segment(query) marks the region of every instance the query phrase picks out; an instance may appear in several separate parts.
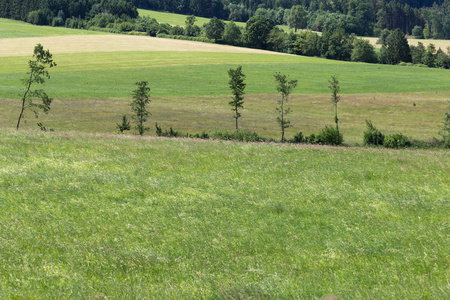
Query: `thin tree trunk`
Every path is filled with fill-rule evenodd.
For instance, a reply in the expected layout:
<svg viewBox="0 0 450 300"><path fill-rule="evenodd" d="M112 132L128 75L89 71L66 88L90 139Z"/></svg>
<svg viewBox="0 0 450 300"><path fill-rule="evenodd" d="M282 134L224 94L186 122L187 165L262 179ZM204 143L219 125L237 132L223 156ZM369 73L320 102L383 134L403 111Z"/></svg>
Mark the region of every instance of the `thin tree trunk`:
<svg viewBox="0 0 450 300"><path fill-rule="evenodd" d="M281 142L284 142L284 94L282 94L281 107L281 119L282 135Z"/></svg>
<svg viewBox="0 0 450 300"><path fill-rule="evenodd" d="M19 116L16 128L16 130L18 130L20 125L21 118L22 118L25 107L25 105L26 97L30 89L32 81L32 71L30 74L30 77L27 88L23 96L22 101L22 105L21 112Z"/></svg>

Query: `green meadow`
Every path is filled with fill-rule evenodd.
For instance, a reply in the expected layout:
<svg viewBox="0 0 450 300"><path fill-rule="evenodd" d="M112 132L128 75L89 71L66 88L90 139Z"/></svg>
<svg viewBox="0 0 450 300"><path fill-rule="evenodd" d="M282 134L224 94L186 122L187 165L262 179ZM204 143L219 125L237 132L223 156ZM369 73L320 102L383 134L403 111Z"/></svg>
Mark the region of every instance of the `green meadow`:
<svg viewBox="0 0 450 300"><path fill-rule="evenodd" d="M290 102L293 112L289 117L293 125L288 131L290 138L299 131L308 134L317 132L326 125L333 125L333 109L329 97L328 81L331 75L337 74L341 84L342 100L339 105L345 142L349 144L361 144L366 119L371 119L377 127L387 133L402 132L415 139L429 141L438 134L449 97L447 84L450 80L450 74L447 70L352 63L289 55L189 52L127 52L54 54L58 66L50 70L51 77L45 85L45 90L56 99L50 114L40 118L55 130L113 133L122 114L131 114L129 105L131 93L137 81L147 80L151 88L150 127L156 122L183 132L198 132L222 128L233 129L232 113L228 104L230 95L227 70L242 65L247 85L242 121L243 128L254 131L267 138L279 138L275 107L277 99L274 78L274 72L284 73L299 81ZM26 72L28 57L0 57L0 97L3 103L0 107L0 126L10 128L14 126L22 89L20 83ZM37 124L30 113L24 128L35 128ZM148 134L154 135L153 128Z"/></svg>
<svg viewBox="0 0 450 300"><path fill-rule="evenodd" d="M290 55L195 52L123 52L59 54L53 56L58 66L51 70L51 77L46 88L57 98L128 97L135 81L148 80L152 90L152 95L161 97L199 96L224 95L229 94L227 70L242 65L247 85L246 94L272 94L276 92L273 74L279 71L299 81L298 87L293 92L297 94L320 94L329 93L328 82L331 75L338 74L341 85L341 91L346 94L373 93L436 92L448 91L447 83L450 79L450 74L447 70L354 63ZM0 97L7 98L18 98L20 93L20 80L26 72L28 57L0 57L0 81L2 85Z"/></svg>
<svg viewBox="0 0 450 300"><path fill-rule="evenodd" d="M327 296L337 299L446 299L449 294L448 220L450 184L450 157L446 151L363 149L339 148L144 138L130 136L19 132L4 130L0 133L0 262L0 298L26 299L68 298L125 299L320 299Z"/></svg>
<svg viewBox="0 0 450 300"><path fill-rule="evenodd" d="M71 29L63 27L39 26L35 26L24 22L13 20L8 19L0 18L0 38L8 38L31 37L56 36L67 35L104 34L100 32L89 31L85 30ZM31 51L32 54L32 48Z"/></svg>
<svg viewBox="0 0 450 300"><path fill-rule="evenodd" d="M143 17L148 16L156 19L160 23L167 23L173 26L185 26L186 15L172 13L156 11L142 9L138 9L139 15ZM202 26L206 23L210 21L210 18L196 17L196 21L195 25ZM288 32L291 31L287 25L278 25L276 26ZM245 29L246 23L244 22L233 22L237 25ZM225 21L226 24L230 21Z"/></svg>
<svg viewBox="0 0 450 300"><path fill-rule="evenodd" d="M14 130L20 108L21 80L26 74L29 56L0 57L0 253L0 299L442 299L449 298L449 232L450 157L448 149L430 149L391 150L359 147L367 118L384 133L402 132L414 139L429 141L438 136L450 95L448 70L349 63L289 55L159 51L125 52L53 53L58 66L49 70L51 77L42 88L54 99L50 113L36 119L29 111L19 132ZM340 128L349 147L333 147L267 143L239 143L209 140L171 139L114 134L122 113L131 116L130 103L135 81L148 80L151 88L149 135L154 135L153 122L185 132L233 128L227 70L243 65L247 86L240 127L269 138L280 139L275 110L277 98L273 74L280 71L300 81L290 98L292 128L287 131L288 139L300 130L309 135L334 122L328 82L331 75L339 75L342 97L339 107ZM0 37L52 36L74 34L62 28L42 27L0 19ZM56 132L38 132L37 122L42 122ZM14 39L0 39L0 44Z"/></svg>

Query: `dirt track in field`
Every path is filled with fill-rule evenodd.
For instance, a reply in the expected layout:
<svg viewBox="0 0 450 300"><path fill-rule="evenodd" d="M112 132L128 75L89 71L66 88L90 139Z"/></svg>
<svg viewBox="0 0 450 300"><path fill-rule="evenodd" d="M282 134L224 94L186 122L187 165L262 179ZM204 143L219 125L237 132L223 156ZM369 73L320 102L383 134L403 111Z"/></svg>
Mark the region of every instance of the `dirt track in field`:
<svg viewBox="0 0 450 300"><path fill-rule="evenodd" d="M45 37L15 38L6 38L0 39L0 49L1 47L0 57L15 56L30 56L35 45L39 43L43 45L45 49L51 49L51 53L73 53L96 52L140 51L179 51L244 53L279 54L275 52L222 45L198 42L170 39L141 36L115 35L66 35L68 36Z"/></svg>

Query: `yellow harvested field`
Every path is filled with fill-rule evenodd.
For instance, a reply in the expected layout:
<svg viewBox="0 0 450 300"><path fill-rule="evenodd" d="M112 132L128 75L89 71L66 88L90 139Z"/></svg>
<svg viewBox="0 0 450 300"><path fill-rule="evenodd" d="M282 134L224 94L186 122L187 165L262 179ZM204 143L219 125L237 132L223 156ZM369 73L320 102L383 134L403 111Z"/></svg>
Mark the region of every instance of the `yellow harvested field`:
<svg viewBox="0 0 450 300"><path fill-rule="evenodd" d="M114 35L65 35L67 36L45 37L13 38L6 38L0 39L0 46L2 50L0 53L0 57L15 56L30 56L30 49L33 49L36 44L40 43L47 49L51 49L51 53L73 53L96 52L138 51L174 51L207 52L249 53L274 54L284 54L275 52L222 45L190 41L160 38L144 36Z"/></svg>
<svg viewBox="0 0 450 300"><path fill-rule="evenodd" d="M418 39L408 38L408 41L409 45L414 45L416 46L419 42L423 43L426 48L429 44L433 44L436 46L436 50L437 49L441 48L445 53L447 51L447 47L450 47L450 40L443 40L423 39ZM371 44L378 48L382 47L380 46L382 45L376 44L378 38L373 37L367 38L365 37L363 38L369 40Z"/></svg>

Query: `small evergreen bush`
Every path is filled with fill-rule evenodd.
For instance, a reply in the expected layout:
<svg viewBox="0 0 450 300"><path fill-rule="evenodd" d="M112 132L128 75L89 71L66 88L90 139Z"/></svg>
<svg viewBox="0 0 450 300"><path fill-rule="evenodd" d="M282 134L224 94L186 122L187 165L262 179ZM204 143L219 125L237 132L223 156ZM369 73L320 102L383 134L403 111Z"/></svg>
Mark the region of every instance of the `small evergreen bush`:
<svg viewBox="0 0 450 300"><path fill-rule="evenodd" d="M393 134L386 136L383 145L387 148L402 148L409 147L411 146L411 142L408 137L404 135L401 133L395 133L397 134Z"/></svg>
<svg viewBox="0 0 450 300"><path fill-rule="evenodd" d="M302 143L306 142L306 138L304 137L302 132L298 132L291 141L293 143Z"/></svg>
<svg viewBox="0 0 450 300"><path fill-rule="evenodd" d="M175 132L171 126L169 130L162 131L161 125L160 127L156 121L155 124L156 132L157 136L170 137L179 137L183 135L180 132L176 131Z"/></svg>
<svg viewBox="0 0 450 300"><path fill-rule="evenodd" d="M123 115L122 118L122 122L121 124L117 123L116 122L116 126L119 132L122 133L125 131L130 130L131 128L129 120L128 120L126 115Z"/></svg>
<svg viewBox="0 0 450 300"><path fill-rule="evenodd" d="M375 128L370 120L366 120L366 123L367 129L364 133L364 145L369 146L373 145L375 146L379 146L383 145L383 144L385 137L377 128Z"/></svg>

